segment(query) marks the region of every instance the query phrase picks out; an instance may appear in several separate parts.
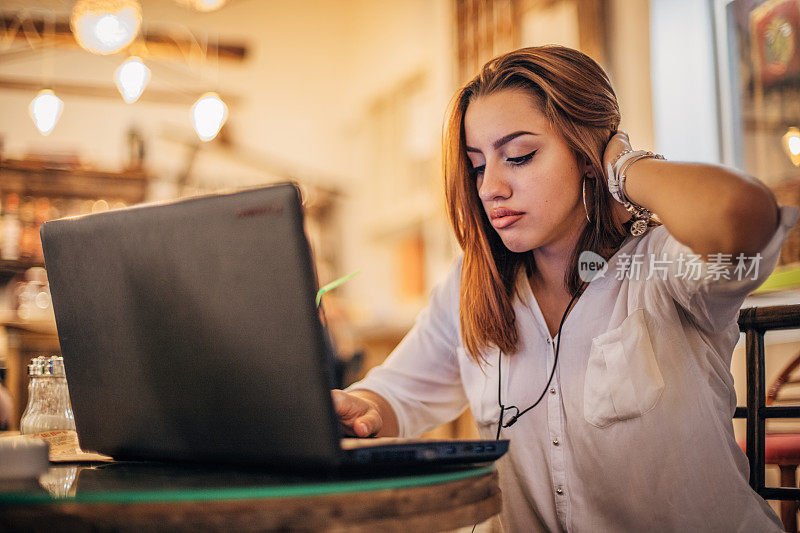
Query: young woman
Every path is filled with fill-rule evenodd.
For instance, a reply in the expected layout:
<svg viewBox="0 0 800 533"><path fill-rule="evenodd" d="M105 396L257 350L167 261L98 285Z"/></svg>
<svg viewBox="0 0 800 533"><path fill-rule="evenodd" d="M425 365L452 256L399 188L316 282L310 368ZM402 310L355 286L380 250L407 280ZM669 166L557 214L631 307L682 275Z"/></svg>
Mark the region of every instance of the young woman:
<svg viewBox="0 0 800 533"><path fill-rule="evenodd" d="M508 531L781 531L781 523L769 506L747 485L747 460L735 441L731 420L736 402L729 361L738 338L737 314L745 296L769 275L800 209L778 206L768 188L753 178L721 166L666 161L651 153L632 150L626 135L618 130L620 112L607 76L592 59L573 49L549 46L521 49L491 60L454 98L446 131L445 183L450 219L463 252L411 331L384 363L346 391L333 391L334 403L342 422L357 436L417 436L471 408L482 438L510 438L510 452L497 463L504 502L501 520ZM586 258L606 267L594 278Z"/></svg>

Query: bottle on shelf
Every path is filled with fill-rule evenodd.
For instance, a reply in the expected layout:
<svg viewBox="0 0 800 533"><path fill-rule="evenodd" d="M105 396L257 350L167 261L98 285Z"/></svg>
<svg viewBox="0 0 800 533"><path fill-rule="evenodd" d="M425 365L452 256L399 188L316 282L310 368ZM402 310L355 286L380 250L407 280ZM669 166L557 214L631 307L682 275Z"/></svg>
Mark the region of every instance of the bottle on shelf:
<svg viewBox="0 0 800 533"><path fill-rule="evenodd" d="M5 212L3 216L2 233L0 236L0 259L7 260L17 260L21 257L19 247L22 228L19 218L19 199L18 195L14 193L9 193L5 199Z"/></svg>
<svg viewBox="0 0 800 533"><path fill-rule="evenodd" d="M68 217L83 214L83 200L76 198L73 198L66 200L66 206L62 215Z"/></svg>
<svg viewBox="0 0 800 533"><path fill-rule="evenodd" d="M57 219L65 216L65 209L66 205L64 200L61 198L54 198L50 203L50 210L49 219Z"/></svg>
<svg viewBox="0 0 800 533"><path fill-rule="evenodd" d="M19 212L19 220L22 228L21 231L19 247L19 258L28 261L33 260L36 252L37 242L39 240L38 233L35 227L35 201L33 197L27 196L21 201Z"/></svg>
<svg viewBox="0 0 800 533"><path fill-rule="evenodd" d="M51 215L51 204L49 198L40 198L36 200L34 207L34 221L35 245L33 257L34 261L42 263L44 260L43 250L40 235L40 229L43 223L50 219Z"/></svg>
<svg viewBox="0 0 800 533"><path fill-rule="evenodd" d="M3 252L2 254L3 239L4 230L3 232L4 223L3 225L5 210L4 211L5 205L3 197L2 190L0 190L0 258L2 258Z"/></svg>

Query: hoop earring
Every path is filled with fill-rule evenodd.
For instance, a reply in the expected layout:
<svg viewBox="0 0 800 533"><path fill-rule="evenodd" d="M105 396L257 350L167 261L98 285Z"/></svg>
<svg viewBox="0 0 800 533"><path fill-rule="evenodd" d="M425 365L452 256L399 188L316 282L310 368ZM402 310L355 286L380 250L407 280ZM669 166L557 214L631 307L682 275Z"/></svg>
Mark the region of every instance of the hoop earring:
<svg viewBox="0 0 800 533"><path fill-rule="evenodd" d="M588 222L591 223L591 220L589 216L588 209L586 204L585 189L586 175L584 175L582 182L582 196L583 204L586 216Z"/></svg>

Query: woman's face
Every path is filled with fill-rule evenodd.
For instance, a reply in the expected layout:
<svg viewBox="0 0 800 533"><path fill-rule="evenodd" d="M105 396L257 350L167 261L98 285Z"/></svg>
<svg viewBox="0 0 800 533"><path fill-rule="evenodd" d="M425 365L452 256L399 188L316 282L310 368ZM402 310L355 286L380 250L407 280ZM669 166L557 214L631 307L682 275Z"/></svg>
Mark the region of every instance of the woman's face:
<svg viewBox="0 0 800 533"><path fill-rule="evenodd" d="M468 105L464 119L467 153L472 165L476 188L487 216L507 248L514 252L525 252L574 237L576 228L586 221L581 198L581 180L588 167L580 168L574 155L563 138L552 129L527 92L517 89L509 89L479 97Z"/></svg>

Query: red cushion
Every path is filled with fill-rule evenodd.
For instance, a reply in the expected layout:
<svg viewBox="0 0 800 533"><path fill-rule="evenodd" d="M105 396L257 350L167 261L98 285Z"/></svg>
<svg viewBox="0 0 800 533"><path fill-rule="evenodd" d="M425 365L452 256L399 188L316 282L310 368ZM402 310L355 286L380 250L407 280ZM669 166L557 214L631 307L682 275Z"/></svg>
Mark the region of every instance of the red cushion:
<svg viewBox="0 0 800 533"><path fill-rule="evenodd" d="M800 434L794 433L778 433L774 434L765 434L765 463L770 464L784 463L794 461L800 464ZM746 453L746 446L744 441L739 441L739 445Z"/></svg>

